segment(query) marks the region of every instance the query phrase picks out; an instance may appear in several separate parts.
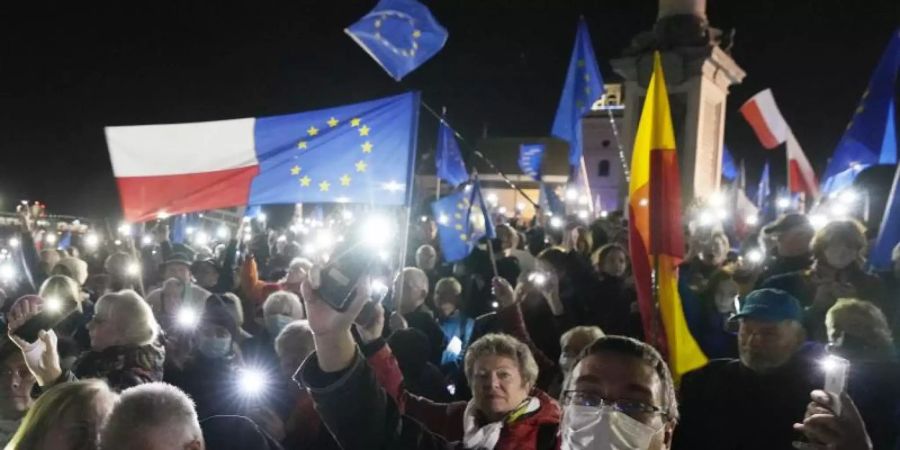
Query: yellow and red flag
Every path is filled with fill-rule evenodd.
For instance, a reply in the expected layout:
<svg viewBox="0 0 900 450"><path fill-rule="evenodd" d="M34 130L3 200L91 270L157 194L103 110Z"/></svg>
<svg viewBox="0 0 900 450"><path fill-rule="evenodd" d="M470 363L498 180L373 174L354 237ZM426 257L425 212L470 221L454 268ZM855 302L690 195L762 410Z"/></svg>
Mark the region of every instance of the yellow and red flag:
<svg viewBox="0 0 900 450"><path fill-rule="evenodd" d="M691 334L686 321L678 288L678 267L684 256L684 241L681 217L681 190L675 138L666 85L659 52L654 52L654 68L643 107L633 149L629 191L629 245L643 326L647 340L667 355L671 371L677 380L683 374L706 364L708 360ZM653 291L653 273L656 269L656 300ZM654 301L658 301L658 313Z"/></svg>

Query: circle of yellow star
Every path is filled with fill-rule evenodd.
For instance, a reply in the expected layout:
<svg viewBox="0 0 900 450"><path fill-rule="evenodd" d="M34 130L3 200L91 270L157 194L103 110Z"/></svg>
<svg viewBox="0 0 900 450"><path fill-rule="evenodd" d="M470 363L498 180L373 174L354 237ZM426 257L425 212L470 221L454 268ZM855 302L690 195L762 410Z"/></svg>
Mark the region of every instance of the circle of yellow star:
<svg viewBox="0 0 900 450"><path fill-rule="evenodd" d="M320 191L325 192L327 192L328 191L330 187L330 183L326 181L324 181L320 183L319 184Z"/></svg>
<svg viewBox="0 0 900 450"><path fill-rule="evenodd" d="M311 127L307 130L307 133L311 136L315 136L317 135L319 130L313 126L309 126Z"/></svg>
<svg viewBox="0 0 900 450"><path fill-rule="evenodd" d="M460 219L460 220L462 219L462 215L459 213L455 213L454 216L456 219Z"/></svg>
<svg viewBox="0 0 900 450"><path fill-rule="evenodd" d="M345 174L340 178L340 182L342 186L349 186L351 181L351 177L347 174Z"/></svg>
<svg viewBox="0 0 900 450"><path fill-rule="evenodd" d="M297 145L298 148L301 149L307 149L308 145L306 141L299 141Z"/></svg>
<svg viewBox="0 0 900 450"><path fill-rule="evenodd" d="M414 30L412 35L414 39L415 38L419 38L421 35L421 31L419 30Z"/></svg>
<svg viewBox="0 0 900 450"><path fill-rule="evenodd" d="M361 145L363 153L371 153L373 146L370 141L367 141Z"/></svg>
<svg viewBox="0 0 900 450"><path fill-rule="evenodd" d="M357 127L360 125L361 121L361 119L359 118L352 118L350 122L352 127Z"/></svg>
<svg viewBox="0 0 900 450"><path fill-rule="evenodd" d="M291 174L294 175L299 175L300 171L301 173L301 169L300 167L295 165L295 166L291 168Z"/></svg>
<svg viewBox="0 0 900 450"><path fill-rule="evenodd" d="M461 240L465 241L467 240L467 236L465 234L461 234L460 237Z"/></svg>
<svg viewBox="0 0 900 450"><path fill-rule="evenodd" d="M333 128L339 124L339 119L338 121L335 117L331 117L327 122L328 126Z"/></svg>
<svg viewBox="0 0 900 450"><path fill-rule="evenodd" d="M356 171L359 172L364 172L366 171L367 165L364 161L360 160L355 165Z"/></svg>
<svg viewBox="0 0 900 450"><path fill-rule="evenodd" d="M456 224L455 227L456 230L462 230L463 228L462 224Z"/></svg>
<svg viewBox="0 0 900 450"><path fill-rule="evenodd" d="M299 180L302 187L309 187L311 183L312 180L311 179L309 176L305 176Z"/></svg>
<svg viewBox="0 0 900 450"><path fill-rule="evenodd" d="M369 134L370 129L367 125L363 125L360 129L359 127L359 132L360 136L368 136Z"/></svg>

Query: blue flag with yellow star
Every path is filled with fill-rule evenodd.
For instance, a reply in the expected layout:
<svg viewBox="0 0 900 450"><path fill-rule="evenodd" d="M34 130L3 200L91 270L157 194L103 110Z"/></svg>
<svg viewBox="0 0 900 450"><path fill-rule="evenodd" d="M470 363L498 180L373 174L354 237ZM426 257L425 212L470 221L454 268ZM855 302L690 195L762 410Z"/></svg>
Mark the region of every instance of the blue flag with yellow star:
<svg viewBox="0 0 900 450"><path fill-rule="evenodd" d="M824 194L838 191L848 186L863 168L877 164L896 164L898 153L894 115L898 73L900 66L900 28L894 33L878 65L875 70L858 106L824 173L822 184Z"/></svg>
<svg viewBox="0 0 900 450"><path fill-rule="evenodd" d="M248 203L254 205L309 202L328 203L359 203L389 205L405 204L414 159L419 100L417 92L392 97L340 107L280 116L263 117L256 119L254 134L259 171L252 183Z"/></svg>
<svg viewBox="0 0 900 450"><path fill-rule="evenodd" d="M470 254L479 240L485 237L493 239L495 235L495 230L477 180L473 183L433 203L432 209L438 225L438 231L442 253L446 262L453 262L461 260Z"/></svg>
<svg viewBox="0 0 900 450"><path fill-rule="evenodd" d="M603 81L591 43L586 23L582 17L578 25L574 49L570 61L562 93L552 128L552 135L568 141L570 146L569 155L570 166L578 166L582 153L582 141L581 120L584 115L589 112L593 103L603 95L604 91Z"/></svg>
<svg viewBox="0 0 900 450"><path fill-rule="evenodd" d="M437 176L455 187L467 181L469 176L453 131L446 122L442 119L440 125L436 150L436 170Z"/></svg>
<svg viewBox="0 0 900 450"><path fill-rule="evenodd" d="M357 42L393 78L398 81L432 57L443 47L448 37L448 32L436 21L427 7L415 0L381 0L372 11L344 31Z"/></svg>
<svg viewBox="0 0 900 450"><path fill-rule="evenodd" d="M545 145L538 143L536 144L521 144L518 162L519 167L525 175L527 175L535 180L540 181L543 157L545 150Z"/></svg>

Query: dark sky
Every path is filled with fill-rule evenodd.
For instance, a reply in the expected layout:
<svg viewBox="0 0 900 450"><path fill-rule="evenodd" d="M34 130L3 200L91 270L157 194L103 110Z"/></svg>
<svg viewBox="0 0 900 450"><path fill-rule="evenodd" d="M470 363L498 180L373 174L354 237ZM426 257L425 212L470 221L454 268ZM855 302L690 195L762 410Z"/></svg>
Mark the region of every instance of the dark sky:
<svg viewBox="0 0 900 450"><path fill-rule="evenodd" d="M297 0L283 3L247 2L232 6L219 2L67 2L66 6L47 7L45 2L5 2L0 12L0 209L10 210L17 199L43 199L53 212L88 215L119 214L117 195L103 135L103 126L210 120L289 113L379 97L410 89L422 90L425 102L448 108L451 122L466 136L479 137L486 124L490 136L541 135L549 133L580 13L587 18L602 72L610 76L609 60L617 57L635 34L651 27L656 15L656 0L535 1L437 0L425 2L451 35L443 51L398 85L343 33L343 28L365 14L376 1ZM733 56L749 74L742 85L732 88L726 139L739 158L746 158L754 181L764 153L735 109L757 90L771 86L782 111L818 170L823 167L845 127L900 16L897 0L709 0L709 20L717 28L737 30ZM423 114L421 136L432 137L435 122Z"/></svg>

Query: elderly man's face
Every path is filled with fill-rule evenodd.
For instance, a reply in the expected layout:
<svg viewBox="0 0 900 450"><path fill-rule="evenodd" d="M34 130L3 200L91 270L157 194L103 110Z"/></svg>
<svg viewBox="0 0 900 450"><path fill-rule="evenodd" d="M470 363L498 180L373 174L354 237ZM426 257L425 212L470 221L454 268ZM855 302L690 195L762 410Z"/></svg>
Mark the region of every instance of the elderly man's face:
<svg viewBox="0 0 900 450"><path fill-rule="evenodd" d="M417 252L416 257L416 261L417 267L425 271L429 271L435 268L437 255L435 250L431 247L421 247Z"/></svg>
<svg viewBox="0 0 900 450"><path fill-rule="evenodd" d="M774 237L776 241L776 248L779 256L785 257L798 256L808 253L813 234L809 229L803 226L797 226L776 234Z"/></svg>
<svg viewBox="0 0 900 450"><path fill-rule="evenodd" d="M171 263L166 265L164 270L163 279L175 278L182 282L182 283L187 284L191 281L191 276L190 269L188 266L181 264Z"/></svg>
<svg viewBox="0 0 900 450"><path fill-rule="evenodd" d="M745 318L740 320L740 326L738 335L740 359L745 366L756 372L761 373L771 372L787 363L802 344L803 336L802 329L798 323L791 321L771 322Z"/></svg>
<svg viewBox="0 0 900 450"><path fill-rule="evenodd" d="M395 279L393 285L393 293L395 297L395 301L401 314L406 314L414 311L417 307L423 303L425 296L422 290L412 287L411 284L401 272Z"/></svg>
<svg viewBox="0 0 900 450"><path fill-rule="evenodd" d="M654 409L665 412L667 406L663 394L662 382L653 367L640 358L611 352L601 352L587 356L576 365L572 374L572 383L570 388L586 398L599 399L609 402L617 402L641 404L648 406L645 413L628 414L632 418L657 431L652 437L648 449L655 450L669 449L674 423L659 412L648 412ZM568 406L564 414L569 412Z"/></svg>
<svg viewBox="0 0 900 450"><path fill-rule="evenodd" d="M9 420L16 420L21 418L27 411L33 403L30 393L36 382L34 377L28 369L20 352L16 351L0 362L0 419Z"/></svg>

